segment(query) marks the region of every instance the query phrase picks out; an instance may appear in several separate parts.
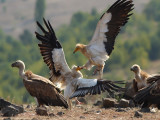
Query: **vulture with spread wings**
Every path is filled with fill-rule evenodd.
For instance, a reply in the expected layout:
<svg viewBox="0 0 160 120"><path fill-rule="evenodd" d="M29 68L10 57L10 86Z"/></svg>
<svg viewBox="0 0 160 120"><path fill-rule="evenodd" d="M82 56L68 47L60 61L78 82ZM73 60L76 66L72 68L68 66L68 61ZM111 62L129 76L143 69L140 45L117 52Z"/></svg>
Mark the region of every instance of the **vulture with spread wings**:
<svg viewBox="0 0 160 120"><path fill-rule="evenodd" d="M121 27L125 25L128 22L129 18L132 14L133 13L129 13L133 10L133 5L132 0L117 0L101 17L96 27L95 32L92 38L92 39L88 45L81 44L77 44L75 49L73 53L80 51L88 60L88 62L84 65L79 68L84 69L90 70L93 66L96 66L96 69L94 73L95 75L99 70L99 74L98 78L101 79L103 76L103 71L106 59L107 61L114 48L115 39L119 32Z"/></svg>
<svg viewBox="0 0 160 120"><path fill-rule="evenodd" d="M66 61L62 46L61 45L57 38L53 29L49 21L47 23L45 19L44 20L45 25L48 30L49 31L47 31L43 28L39 22L37 22L37 24L44 34L45 35L40 35L39 33L35 32L37 38L41 43L38 44L39 48L40 48L40 52L43 57L44 62L46 63L50 70L50 74L51 74L50 80L54 83L58 84L58 86L62 89L64 89L64 96L67 100L68 99L69 106L71 109L71 104L69 98L71 98L79 96L84 96L88 94L92 95L96 94L100 94L102 92L106 91L110 93L113 93L113 91L120 91L123 89L122 88L114 84L116 83L120 84L123 82L119 81L113 81L105 80L89 79L85 79L82 74L79 70L79 67L75 66L72 67L72 69L70 69ZM75 93L75 94L72 93L76 92Z"/></svg>

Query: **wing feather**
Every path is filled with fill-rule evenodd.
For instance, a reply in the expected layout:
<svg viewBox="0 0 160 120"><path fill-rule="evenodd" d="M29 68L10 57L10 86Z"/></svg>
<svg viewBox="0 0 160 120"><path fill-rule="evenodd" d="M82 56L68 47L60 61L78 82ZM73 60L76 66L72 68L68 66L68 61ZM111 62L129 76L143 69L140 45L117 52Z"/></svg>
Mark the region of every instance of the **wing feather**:
<svg viewBox="0 0 160 120"><path fill-rule="evenodd" d="M106 91L111 94L113 94L114 91L118 92L123 91L124 91L124 89L114 84L124 84L123 82L117 81L102 80L92 79L79 79L79 81L77 85L78 86L74 93L71 95L70 99L76 97L82 97L89 94L90 95L101 94L101 92L105 92Z"/></svg>
<svg viewBox="0 0 160 120"><path fill-rule="evenodd" d="M42 56L44 61L52 72L50 73L54 74L50 76L53 77L58 77L65 74L65 73L70 72L70 69L66 61L62 46L61 45L59 41L58 41L54 31L49 21L48 22L44 19L43 18L44 22L44 23L48 31L45 30L42 25L38 22L37 23L38 26L42 31L44 35L40 35L39 33L35 32L37 38L41 43L38 44L39 48L40 48L40 52Z"/></svg>
<svg viewBox="0 0 160 120"><path fill-rule="evenodd" d="M91 41L90 40L89 47L90 51L94 51L95 53L95 50L100 53L104 53L108 55L110 55L112 51L114 48L115 39L119 32L121 27L125 25L128 22L129 18L132 14L133 13L129 14L133 9L133 5L131 0L130 1L124 0L116 0L118 1L114 3L101 17L98 23L94 34ZM102 48L103 46L103 49L95 49L96 47L97 45L97 48ZM103 45L101 44L102 42L103 44ZM98 43L100 44L97 44ZM93 46L95 47L92 47Z"/></svg>

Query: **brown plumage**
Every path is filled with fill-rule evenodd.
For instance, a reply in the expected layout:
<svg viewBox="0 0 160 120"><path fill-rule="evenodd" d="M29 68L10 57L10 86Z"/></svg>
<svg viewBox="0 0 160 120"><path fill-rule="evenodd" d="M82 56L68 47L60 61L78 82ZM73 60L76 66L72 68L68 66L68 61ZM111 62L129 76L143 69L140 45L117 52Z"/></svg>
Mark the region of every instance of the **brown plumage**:
<svg viewBox="0 0 160 120"><path fill-rule="evenodd" d="M142 89L138 91L134 98L134 102L137 104L143 105L142 106L142 108L150 107L152 105L156 106L155 105L159 108L157 109L160 109L160 79L156 79L158 80L152 82L149 86Z"/></svg>
<svg viewBox="0 0 160 120"><path fill-rule="evenodd" d="M61 94L59 89L49 80L41 76L35 74L30 71L23 71L25 70L25 66L23 62L23 61L18 60L12 64L12 67L16 67L19 68L19 74L20 76L23 80L24 85L27 90L30 94L31 96L36 97L38 104L38 106L40 106L44 104L46 105L57 106L65 106L63 107L68 108L68 105L65 99L62 94Z"/></svg>
<svg viewBox="0 0 160 120"><path fill-rule="evenodd" d="M151 76L152 75L150 75L147 73L141 70L140 66L136 64L134 64L131 68L131 72L132 70L135 74L135 78L133 80L133 87L135 92L136 92L144 87L148 86L147 85L147 78Z"/></svg>

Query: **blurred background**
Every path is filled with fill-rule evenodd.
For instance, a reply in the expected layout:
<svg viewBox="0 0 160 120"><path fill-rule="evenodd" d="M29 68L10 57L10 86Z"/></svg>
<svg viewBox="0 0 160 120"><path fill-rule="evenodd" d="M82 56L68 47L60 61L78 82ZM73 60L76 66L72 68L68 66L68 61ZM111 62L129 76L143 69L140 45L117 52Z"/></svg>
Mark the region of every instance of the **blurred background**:
<svg viewBox="0 0 160 120"><path fill-rule="evenodd" d="M97 3L97 0L0 0L0 96L9 100L12 100L17 103L25 103L34 102L33 98L28 94L23 85L22 79L18 76L18 69L12 68L10 64L18 59L20 59L25 62L27 70L30 70L37 74L44 76L48 78L49 76L49 69L43 61L41 56L37 45L38 41L35 37L34 31L38 31L36 25L36 20L42 23L42 19L43 17L49 20L54 28L58 38L63 46L67 61L70 67L74 64L79 65L83 65L87 60L81 53L72 54L76 43L82 43L87 44L91 39L95 29L97 22L104 11L117 0L99 0ZM135 63L140 65L142 69L150 73L159 73L160 69L160 0L133 0L134 5L135 8L133 12L134 13L130 18L129 22L122 29L120 33L116 39L115 48L106 64L104 71L104 78L114 80L123 80L127 81L132 79L134 76L132 72L130 71L130 67ZM92 76L92 71L88 72L89 71L82 70L86 78L95 78L95 76Z"/></svg>

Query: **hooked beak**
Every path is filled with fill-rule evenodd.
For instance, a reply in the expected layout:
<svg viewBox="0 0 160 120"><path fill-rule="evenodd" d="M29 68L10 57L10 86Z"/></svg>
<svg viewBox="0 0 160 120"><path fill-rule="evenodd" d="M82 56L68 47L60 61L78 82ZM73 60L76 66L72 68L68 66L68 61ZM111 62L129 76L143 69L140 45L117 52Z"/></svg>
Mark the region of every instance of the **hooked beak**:
<svg viewBox="0 0 160 120"><path fill-rule="evenodd" d="M132 71L134 71L134 69L132 68L129 69Z"/></svg>
<svg viewBox="0 0 160 120"><path fill-rule="evenodd" d="M15 67L15 63L13 63L12 62L11 67Z"/></svg>
<svg viewBox="0 0 160 120"><path fill-rule="evenodd" d="M79 65L76 69L76 71L79 71L84 68L81 67Z"/></svg>
<svg viewBox="0 0 160 120"><path fill-rule="evenodd" d="M75 50L73 52L74 55L78 50L78 48L75 48Z"/></svg>

